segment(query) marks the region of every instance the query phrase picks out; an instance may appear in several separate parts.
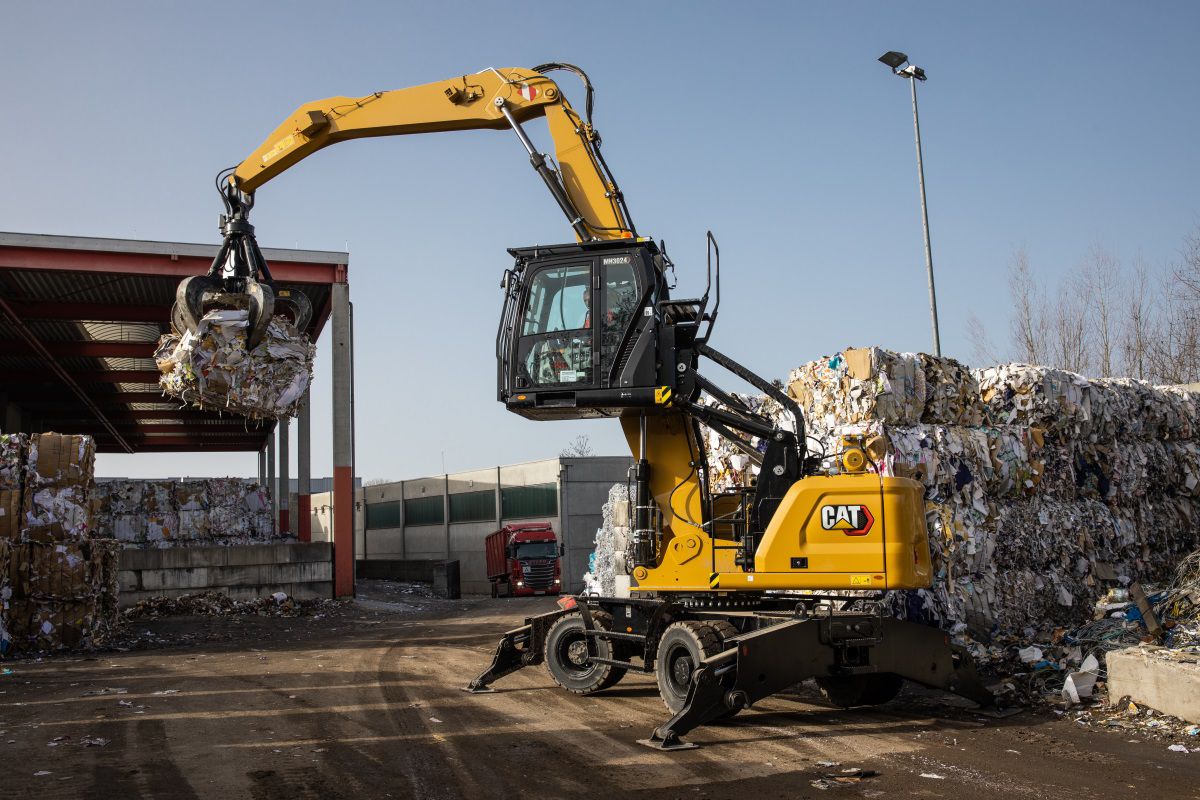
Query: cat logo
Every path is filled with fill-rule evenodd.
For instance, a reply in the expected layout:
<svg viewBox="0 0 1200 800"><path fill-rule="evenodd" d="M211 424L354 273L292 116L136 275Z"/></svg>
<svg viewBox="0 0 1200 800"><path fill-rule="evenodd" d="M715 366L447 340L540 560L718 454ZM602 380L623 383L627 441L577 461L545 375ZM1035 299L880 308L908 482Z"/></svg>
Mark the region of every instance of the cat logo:
<svg viewBox="0 0 1200 800"><path fill-rule="evenodd" d="M839 530L850 536L862 536L867 534L873 525L874 519L866 505L826 505L821 508L821 525L826 530L835 531Z"/></svg>

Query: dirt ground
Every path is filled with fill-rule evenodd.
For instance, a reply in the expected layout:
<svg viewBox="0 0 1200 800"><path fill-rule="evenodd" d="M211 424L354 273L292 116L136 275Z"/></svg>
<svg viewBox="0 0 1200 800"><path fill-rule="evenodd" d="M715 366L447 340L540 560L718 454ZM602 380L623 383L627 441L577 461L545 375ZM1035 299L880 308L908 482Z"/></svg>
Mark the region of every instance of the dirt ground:
<svg viewBox="0 0 1200 800"><path fill-rule="evenodd" d="M487 665L498 635L528 614L551 608L553 599L433 601L374 585L355 603L306 617L172 617L131 623L143 645L127 652L4 663L13 672L0 676L0 763L4 798L546 798L783 798L866 797L1079 799L1114 798L1200 798L1200 753L1170 752L1165 742L1129 733L1091 729L1046 712L993 720L943 703L940 696L910 691L884 707L846 711L828 708L812 691L770 699L726 724L695 730L688 738L703 747L676 753L656 752L634 743L667 717L650 676L632 675L604 694L582 699L557 688L541 666L500 680L495 694L468 695L458 689ZM813 783L852 767L879 774L825 789Z"/></svg>

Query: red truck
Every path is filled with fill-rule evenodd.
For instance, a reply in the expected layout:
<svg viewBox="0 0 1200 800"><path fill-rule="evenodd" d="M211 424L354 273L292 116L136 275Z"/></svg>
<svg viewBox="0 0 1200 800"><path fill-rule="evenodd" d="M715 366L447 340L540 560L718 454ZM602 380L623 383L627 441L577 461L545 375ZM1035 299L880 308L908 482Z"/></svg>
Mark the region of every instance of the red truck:
<svg viewBox="0 0 1200 800"><path fill-rule="evenodd" d="M492 596L497 597L501 592L501 584L506 586L505 593L509 596L556 595L561 592L561 550L552 527L547 523L509 524L485 538L486 565Z"/></svg>

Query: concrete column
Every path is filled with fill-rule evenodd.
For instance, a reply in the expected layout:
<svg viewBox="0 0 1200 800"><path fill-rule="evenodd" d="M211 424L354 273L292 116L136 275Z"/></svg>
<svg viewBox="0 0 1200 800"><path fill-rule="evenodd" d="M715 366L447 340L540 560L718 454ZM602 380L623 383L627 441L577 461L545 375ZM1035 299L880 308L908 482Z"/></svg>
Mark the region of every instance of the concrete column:
<svg viewBox="0 0 1200 800"><path fill-rule="evenodd" d="M260 486L266 486L266 471L267 445L264 444L264 447L258 453L258 482Z"/></svg>
<svg viewBox="0 0 1200 800"><path fill-rule="evenodd" d="M297 423L297 472L298 480L296 518L295 530L301 542L311 542L311 486L310 417L310 391L306 391L303 398Z"/></svg>
<svg viewBox="0 0 1200 800"><path fill-rule="evenodd" d="M278 478L279 516L279 533L284 534L292 532L290 512L290 419L286 418L280 421L278 429L279 455Z"/></svg>
<svg viewBox="0 0 1200 800"><path fill-rule="evenodd" d="M334 597L353 596L355 570L354 533L355 519L354 458L353 357L353 326L348 284L340 283L331 285L332 381L332 393L333 507Z"/></svg>
<svg viewBox="0 0 1200 800"><path fill-rule="evenodd" d="M272 512L276 533L279 529L278 520L278 504L276 478L276 454L275 443L276 437L274 430L268 435L266 447L267 475L267 481L266 486L272 497L273 508Z"/></svg>
<svg viewBox="0 0 1200 800"><path fill-rule="evenodd" d="M448 473L444 474L443 493L443 518L445 534L445 557L449 561L451 553L451 546L449 484Z"/></svg>

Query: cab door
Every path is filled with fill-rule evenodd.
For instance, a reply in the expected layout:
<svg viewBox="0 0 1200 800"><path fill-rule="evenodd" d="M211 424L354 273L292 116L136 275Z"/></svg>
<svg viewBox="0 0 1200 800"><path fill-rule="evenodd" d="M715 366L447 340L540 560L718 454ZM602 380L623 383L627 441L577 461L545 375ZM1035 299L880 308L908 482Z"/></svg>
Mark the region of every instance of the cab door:
<svg viewBox="0 0 1200 800"><path fill-rule="evenodd" d="M595 271L594 258L582 258L536 266L530 279L518 325L515 366L515 389L550 389L576 391L595 388L598 372L594 347L593 288Z"/></svg>

